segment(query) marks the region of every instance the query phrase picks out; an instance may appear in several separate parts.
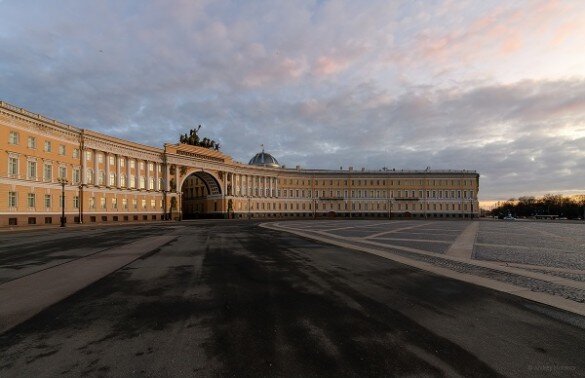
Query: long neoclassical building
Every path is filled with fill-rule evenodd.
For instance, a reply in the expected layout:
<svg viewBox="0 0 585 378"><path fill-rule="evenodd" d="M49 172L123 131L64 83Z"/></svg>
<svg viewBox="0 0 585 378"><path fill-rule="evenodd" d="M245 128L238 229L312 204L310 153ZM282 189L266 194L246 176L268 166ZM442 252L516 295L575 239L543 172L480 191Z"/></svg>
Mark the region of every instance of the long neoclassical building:
<svg viewBox="0 0 585 378"><path fill-rule="evenodd" d="M350 168L337 170L289 168L280 165L274 157L263 151L255 155L248 164L238 162L219 151L183 144L166 144L161 148L151 147L65 124L0 101L0 226L15 226L59 223L63 209L67 223L88 223L146 221L195 217L266 218L378 217L385 218L466 218L478 216L479 173L467 170L370 170Z"/></svg>

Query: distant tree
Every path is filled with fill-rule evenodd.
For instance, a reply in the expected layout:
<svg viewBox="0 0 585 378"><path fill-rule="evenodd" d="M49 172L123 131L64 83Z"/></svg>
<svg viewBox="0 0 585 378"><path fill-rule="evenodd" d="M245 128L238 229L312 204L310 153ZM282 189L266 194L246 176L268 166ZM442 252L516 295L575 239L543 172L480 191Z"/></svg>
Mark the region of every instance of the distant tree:
<svg viewBox="0 0 585 378"><path fill-rule="evenodd" d="M201 124L195 129L190 129L189 134L181 134L179 139L180 143L201 147L207 148L215 150L220 150L220 144L215 141L210 139L206 137L200 140L198 133L201 128Z"/></svg>
<svg viewBox="0 0 585 378"><path fill-rule="evenodd" d="M491 210L491 215L504 216L510 214L522 217L529 217L537 215L554 215L571 218L575 218L584 216L585 208L585 195L578 195L570 197L566 197L558 194L550 194L550 193L538 198L529 196L521 197L502 202L497 202L495 207Z"/></svg>

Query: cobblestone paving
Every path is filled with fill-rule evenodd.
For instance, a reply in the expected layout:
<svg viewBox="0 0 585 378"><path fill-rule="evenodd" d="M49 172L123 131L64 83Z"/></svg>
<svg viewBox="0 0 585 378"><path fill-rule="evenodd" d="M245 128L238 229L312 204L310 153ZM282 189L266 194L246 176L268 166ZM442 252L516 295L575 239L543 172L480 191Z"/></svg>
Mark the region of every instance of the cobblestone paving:
<svg viewBox="0 0 585 378"><path fill-rule="evenodd" d="M507 262L573 269L585 269L585 224L567 224L547 222L481 222L473 257L480 260Z"/></svg>
<svg viewBox="0 0 585 378"><path fill-rule="evenodd" d="M525 271L546 274L552 278L559 277L578 282L585 282L585 224L564 224L559 222L499 221L480 221L480 226L473 245L470 263L454 261L441 257L461 233L471 224L467 221L380 221L346 220L344 221L298 221L278 222L282 226L322 236L335 238L364 247L388 251L407 258L428 263L459 272L466 273L508 283L536 291L549 293L579 302L585 302L585 291L577 287L568 286L479 266L472 264L474 260L490 262L523 264L529 266L518 268ZM437 257L403 250L399 247L405 247L435 254ZM565 272L561 269L571 270Z"/></svg>

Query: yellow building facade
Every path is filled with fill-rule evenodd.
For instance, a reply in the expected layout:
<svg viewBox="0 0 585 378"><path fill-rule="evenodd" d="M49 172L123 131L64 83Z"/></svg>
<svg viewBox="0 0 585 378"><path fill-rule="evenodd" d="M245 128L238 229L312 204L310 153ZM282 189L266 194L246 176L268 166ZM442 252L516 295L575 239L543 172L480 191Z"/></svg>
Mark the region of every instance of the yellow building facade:
<svg viewBox="0 0 585 378"><path fill-rule="evenodd" d="M67 223L131 222L204 217L255 218L320 218L324 217L427 218L468 218L478 216L479 174L474 171L438 170L409 171L405 170L334 170L287 168L280 166L274 157L262 151L247 164L240 163L219 151L182 144L166 144L161 148L147 146L64 124L0 101L0 227L59 223L63 208Z"/></svg>

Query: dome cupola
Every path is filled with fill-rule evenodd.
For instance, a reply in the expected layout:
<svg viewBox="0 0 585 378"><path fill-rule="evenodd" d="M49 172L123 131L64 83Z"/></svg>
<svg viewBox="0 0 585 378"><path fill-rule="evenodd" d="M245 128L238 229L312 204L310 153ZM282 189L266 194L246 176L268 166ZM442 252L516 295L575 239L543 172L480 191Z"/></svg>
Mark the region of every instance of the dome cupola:
<svg viewBox="0 0 585 378"><path fill-rule="evenodd" d="M270 154L265 152L263 147L261 152L257 153L249 162L249 165L254 165L274 168L278 168L281 166L280 165L276 159Z"/></svg>

